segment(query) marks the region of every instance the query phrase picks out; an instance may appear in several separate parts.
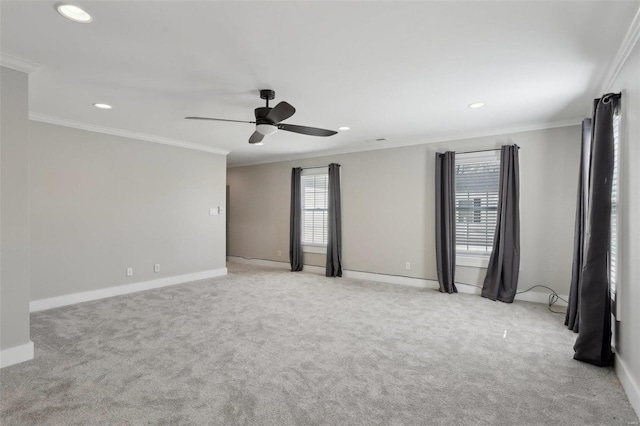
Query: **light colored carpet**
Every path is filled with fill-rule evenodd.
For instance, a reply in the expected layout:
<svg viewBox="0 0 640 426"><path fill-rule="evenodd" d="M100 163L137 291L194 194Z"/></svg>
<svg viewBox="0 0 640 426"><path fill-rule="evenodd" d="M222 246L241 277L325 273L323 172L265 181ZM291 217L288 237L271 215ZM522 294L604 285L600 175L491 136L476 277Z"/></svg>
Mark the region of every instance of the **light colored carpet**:
<svg viewBox="0 0 640 426"><path fill-rule="evenodd" d="M297 425L552 424L637 424L638 420L612 369L595 367L572 360L574 334L562 326L563 316L550 313L544 305L520 302L509 305L466 294L449 295L427 290L232 264L228 276L46 311L32 315L32 336L36 349L36 360L1 370L1 421L3 425L46 424L151 424Z"/></svg>

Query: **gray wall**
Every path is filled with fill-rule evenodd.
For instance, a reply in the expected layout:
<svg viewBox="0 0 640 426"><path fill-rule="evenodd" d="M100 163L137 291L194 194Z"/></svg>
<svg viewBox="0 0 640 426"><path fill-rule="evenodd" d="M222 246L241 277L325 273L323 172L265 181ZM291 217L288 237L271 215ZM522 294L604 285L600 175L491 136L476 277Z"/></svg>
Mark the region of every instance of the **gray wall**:
<svg viewBox="0 0 640 426"><path fill-rule="evenodd" d="M292 167L325 165L334 162L342 164L343 242L343 265L345 269L436 280L435 251L434 177L435 153L447 150L459 151L499 147L504 144L516 143L521 146L521 244L522 258L519 288L523 289L536 284L548 285L561 294L568 294L571 266L576 191L579 160L580 126L560 128L355 153L252 166L229 168L227 177L230 188L229 215L229 255L288 262L290 171ZM456 281L474 284L482 283L485 269L459 266ZM324 266L324 255L305 254L305 264ZM411 271L405 271L405 262L411 262Z"/></svg>
<svg viewBox="0 0 640 426"><path fill-rule="evenodd" d="M34 300L225 267L225 215L209 216L209 208L219 206L225 211L226 157L224 156L31 121L30 127L31 277L31 300ZM134 276L126 277L126 267L134 267ZM161 271L155 274L152 267L156 263L161 264Z"/></svg>
<svg viewBox="0 0 640 426"><path fill-rule="evenodd" d="M617 284L621 321L617 325L616 333L617 337L616 347L617 369L620 376L621 361L627 373L635 383L635 390L631 382L622 381L636 411L640 416L640 326L640 308L640 239L640 222L637 217L640 210L640 42L636 42L635 47L609 91L614 92L622 91L622 111L620 135L620 156L619 235L619 263L620 267L618 285Z"/></svg>
<svg viewBox="0 0 640 426"><path fill-rule="evenodd" d="M29 222L28 187L28 78L27 74L2 67L0 71L0 172L0 251L1 255L0 266L0 351L29 343L30 338L29 303Z"/></svg>

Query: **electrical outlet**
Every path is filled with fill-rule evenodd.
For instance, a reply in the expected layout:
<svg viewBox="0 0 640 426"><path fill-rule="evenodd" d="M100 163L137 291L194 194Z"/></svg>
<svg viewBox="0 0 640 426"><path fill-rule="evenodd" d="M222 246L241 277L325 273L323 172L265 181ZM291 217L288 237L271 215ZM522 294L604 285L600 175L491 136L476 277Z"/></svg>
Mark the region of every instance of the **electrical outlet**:
<svg viewBox="0 0 640 426"><path fill-rule="evenodd" d="M133 276L133 269L132 267L128 267L126 270L126 276L131 277L129 276Z"/></svg>
<svg viewBox="0 0 640 426"><path fill-rule="evenodd" d="M160 272L160 264L154 264L154 272Z"/></svg>
<svg viewBox="0 0 640 426"><path fill-rule="evenodd" d="M406 270L411 270L411 266L410 262L406 262L405 267Z"/></svg>
<svg viewBox="0 0 640 426"><path fill-rule="evenodd" d="M277 254L280 258L282 255L282 254L281 250L279 250L278 249Z"/></svg>

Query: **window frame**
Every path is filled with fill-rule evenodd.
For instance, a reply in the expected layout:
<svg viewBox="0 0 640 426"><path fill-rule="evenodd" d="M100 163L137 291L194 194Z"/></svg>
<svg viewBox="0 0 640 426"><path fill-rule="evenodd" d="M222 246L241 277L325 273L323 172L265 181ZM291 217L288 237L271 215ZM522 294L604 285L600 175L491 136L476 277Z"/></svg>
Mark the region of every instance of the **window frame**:
<svg viewBox="0 0 640 426"><path fill-rule="evenodd" d="M304 237L305 233L304 232L305 227L304 214L306 209L304 208L305 200L304 185L302 181L305 176L327 175L327 198L328 196L328 167L316 167L312 168L303 169L301 173L301 181L300 185L301 191L301 210L300 215L301 219L300 223L301 229L301 243L303 252L310 253L326 254L327 248L327 244L305 242ZM327 207L327 215L328 213L328 205Z"/></svg>
<svg viewBox="0 0 640 426"><path fill-rule="evenodd" d="M619 110L614 113L613 126L614 150L614 165L612 173L612 198L611 201L610 226L615 225L615 239L612 232L610 232L609 249L609 263L608 267L610 296L614 303L616 302L620 272L619 264L620 256L620 219L619 208L620 204L621 148L620 138L621 118ZM615 263L611 262L611 254L615 252ZM613 184L615 184L615 194L613 191Z"/></svg>
<svg viewBox="0 0 640 426"><path fill-rule="evenodd" d="M456 265L463 266L481 268L487 268L489 260L492 250L483 253L466 251L461 251L456 248ZM455 166L467 164L472 164L490 161L495 161L500 167L500 149L473 153L467 153L457 154L455 158ZM455 204L456 218L456 232L458 223L457 217L458 209L457 199ZM479 223L475 221L475 211L472 209L470 217L474 223ZM475 197L470 199L473 201ZM457 190L455 194L457 197Z"/></svg>

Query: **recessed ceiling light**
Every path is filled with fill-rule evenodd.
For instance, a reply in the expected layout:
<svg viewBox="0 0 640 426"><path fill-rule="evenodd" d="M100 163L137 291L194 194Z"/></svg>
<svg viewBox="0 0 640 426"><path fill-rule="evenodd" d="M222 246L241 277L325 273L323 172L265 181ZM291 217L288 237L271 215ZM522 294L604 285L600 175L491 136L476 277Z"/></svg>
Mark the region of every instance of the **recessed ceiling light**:
<svg viewBox="0 0 640 426"><path fill-rule="evenodd" d="M251 145L257 145L261 146L265 144L262 142L257 142L259 143L255 143Z"/></svg>
<svg viewBox="0 0 640 426"><path fill-rule="evenodd" d="M485 106L485 103L481 102L475 102L477 103L472 103L468 105L469 108L478 109L476 108L481 108Z"/></svg>
<svg viewBox="0 0 640 426"><path fill-rule="evenodd" d="M350 130L350 127L344 126L340 127L339 126L339 130L343 131Z"/></svg>
<svg viewBox="0 0 640 426"><path fill-rule="evenodd" d="M92 17L85 11L79 7L68 4L60 3L56 5L57 11L66 18L75 22L82 23L89 23L93 21Z"/></svg>
<svg viewBox="0 0 640 426"><path fill-rule="evenodd" d="M112 106L107 104L101 103L93 103L94 107L101 109L112 109Z"/></svg>

